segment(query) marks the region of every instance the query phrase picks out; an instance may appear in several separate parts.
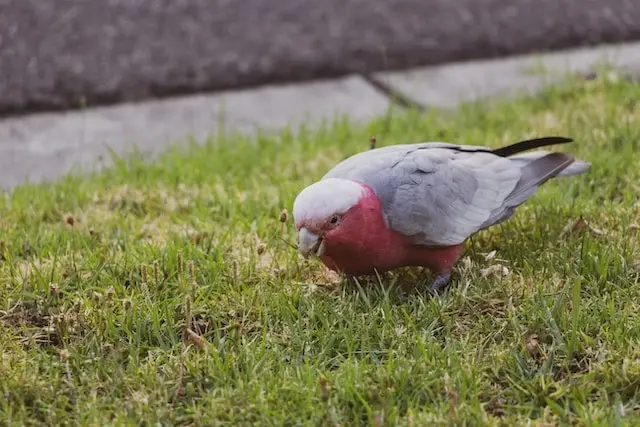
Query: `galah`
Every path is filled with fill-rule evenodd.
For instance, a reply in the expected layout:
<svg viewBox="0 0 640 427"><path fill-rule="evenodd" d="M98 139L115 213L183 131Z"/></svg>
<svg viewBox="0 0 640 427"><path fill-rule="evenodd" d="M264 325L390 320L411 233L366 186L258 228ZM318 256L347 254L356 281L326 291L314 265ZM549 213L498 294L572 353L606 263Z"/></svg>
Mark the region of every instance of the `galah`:
<svg viewBox="0 0 640 427"><path fill-rule="evenodd" d="M480 146L459 145L443 142L431 142L395 145L372 149L354 155L340 162L318 181L303 189L295 199L292 212L299 235L298 250L303 256L316 255L331 270L353 276L366 275L408 266L423 266L436 274L429 288L439 294L450 284L452 270L459 257L465 240L479 231L509 219L520 205L532 197L540 186L552 177L582 174L590 168L590 164L563 152L535 151L520 155L524 151L572 141L568 138L552 136L523 141L497 149Z"/></svg>

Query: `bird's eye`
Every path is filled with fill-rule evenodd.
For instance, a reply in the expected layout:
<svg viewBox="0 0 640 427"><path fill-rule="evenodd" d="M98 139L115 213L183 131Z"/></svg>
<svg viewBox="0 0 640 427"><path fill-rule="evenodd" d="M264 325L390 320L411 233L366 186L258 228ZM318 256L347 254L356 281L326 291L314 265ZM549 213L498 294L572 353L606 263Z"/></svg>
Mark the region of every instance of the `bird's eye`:
<svg viewBox="0 0 640 427"><path fill-rule="evenodd" d="M333 215L335 216L332 216L330 220L330 224L333 225L337 224L338 220L338 216L337 215Z"/></svg>

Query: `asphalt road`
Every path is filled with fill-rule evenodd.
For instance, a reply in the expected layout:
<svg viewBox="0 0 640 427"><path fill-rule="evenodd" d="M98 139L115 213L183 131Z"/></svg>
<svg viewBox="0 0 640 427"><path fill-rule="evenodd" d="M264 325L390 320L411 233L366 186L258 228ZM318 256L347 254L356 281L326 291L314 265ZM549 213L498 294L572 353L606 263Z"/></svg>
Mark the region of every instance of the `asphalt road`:
<svg viewBox="0 0 640 427"><path fill-rule="evenodd" d="M0 116L39 110L72 108L178 94L252 86L262 84L404 68L464 59L481 58L583 45L640 39L640 0L281 0L268 2L259 0L0 0Z"/></svg>

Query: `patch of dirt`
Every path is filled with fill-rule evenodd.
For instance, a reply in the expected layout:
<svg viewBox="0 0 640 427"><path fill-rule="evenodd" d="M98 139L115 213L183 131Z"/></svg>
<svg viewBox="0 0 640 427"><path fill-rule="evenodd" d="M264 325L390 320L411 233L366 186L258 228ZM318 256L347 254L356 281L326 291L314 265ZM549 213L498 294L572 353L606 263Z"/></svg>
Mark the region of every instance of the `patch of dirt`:
<svg viewBox="0 0 640 427"><path fill-rule="evenodd" d="M28 346L34 345L44 347L54 346L55 347L62 347L62 336L76 333L86 325L78 310L65 312L52 315L41 313L37 307L29 307L22 304L18 304L6 311L0 311L0 324L16 330L21 338L21 345Z"/></svg>

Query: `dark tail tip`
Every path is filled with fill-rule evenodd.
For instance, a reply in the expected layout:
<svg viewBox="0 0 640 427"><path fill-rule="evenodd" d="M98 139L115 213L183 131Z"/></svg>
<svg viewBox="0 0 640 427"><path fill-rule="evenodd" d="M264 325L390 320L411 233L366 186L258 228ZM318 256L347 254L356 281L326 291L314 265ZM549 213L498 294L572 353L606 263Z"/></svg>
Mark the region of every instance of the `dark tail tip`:
<svg viewBox="0 0 640 427"><path fill-rule="evenodd" d="M548 137L544 137L521 141L492 151L493 154L503 157L508 157L517 153L547 146L572 142L573 139L565 137L553 136Z"/></svg>

